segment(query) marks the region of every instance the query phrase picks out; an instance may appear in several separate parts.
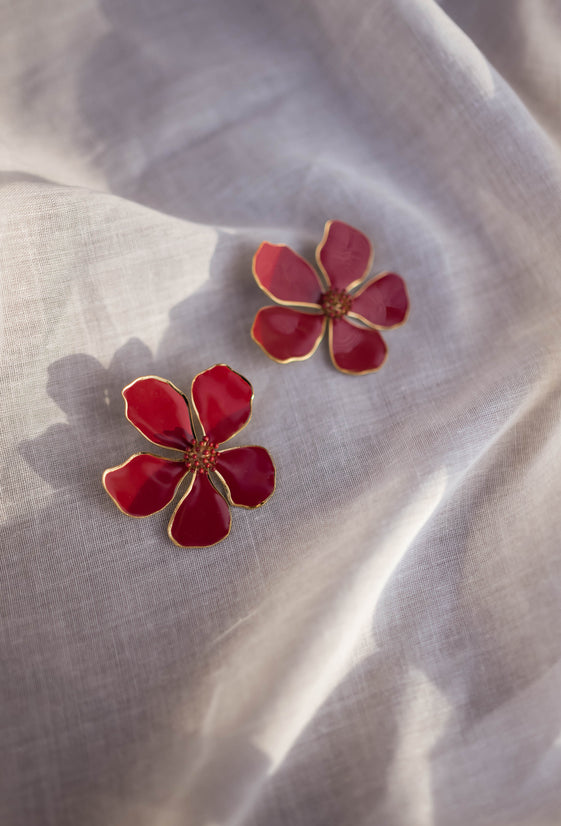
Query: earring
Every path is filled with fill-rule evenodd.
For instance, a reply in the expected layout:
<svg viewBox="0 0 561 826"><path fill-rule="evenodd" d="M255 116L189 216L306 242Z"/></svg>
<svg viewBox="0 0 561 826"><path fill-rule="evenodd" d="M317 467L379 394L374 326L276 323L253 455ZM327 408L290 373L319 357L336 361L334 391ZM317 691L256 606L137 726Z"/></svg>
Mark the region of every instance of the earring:
<svg viewBox="0 0 561 826"><path fill-rule="evenodd" d="M367 237L360 231L340 221L327 221L324 235L316 251L316 260L321 276L302 258L287 246L262 243L253 258L253 274L258 285L278 306L268 306L259 310L253 323L251 334L254 340L270 358L280 363L305 360L315 352L327 328L331 360L339 371L353 375L361 375L377 371L384 365L387 354L386 344L379 331L395 329L406 321L409 310L409 300L403 279L395 273L383 272L366 281L373 259L373 249Z"/></svg>
<svg viewBox="0 0 561 826"><path fill-rule="evenodd" d="M175 452L173 457L162 457L147 453L136 453L121 465L106 470L103 475L103 486L120 510L132 517L145 517L157 512L169 505L182 483L187 479L187 486L169 521L168 535L175 544L182 547L208 547L228 537L231 527L230 505L248 508L257 508L269 499L275 488L275 467L267 449L254 445L222 449L222 445L244 428L251 417L253 391L250 382L225 364L217 364L197 375L191 385L191 402L170 382L155 376L140 377L122 390L126 405L125 416L152 443Z"/></svg>

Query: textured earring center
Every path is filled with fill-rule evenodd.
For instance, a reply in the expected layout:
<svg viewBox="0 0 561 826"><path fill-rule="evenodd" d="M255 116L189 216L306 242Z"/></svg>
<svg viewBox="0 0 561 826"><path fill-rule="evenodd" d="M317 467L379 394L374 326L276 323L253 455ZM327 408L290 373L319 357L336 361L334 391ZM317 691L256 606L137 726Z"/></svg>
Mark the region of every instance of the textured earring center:
<svg viewBox="0 0 561 826"><path fill-rule="evenodd" d="M188 448L184 455L184 459L187 470L195 473L200 472L208 473L214 469L218 458L218 451L217 446L212 443L206 435L201 441L193 441Z"/></svg>
<svg viewBox="0 0 561 826"><path fill-rule="evenodd" d="M334 288L331 288L322 295L320 302L324 315L330 318L340 318L344 316L350 311L353 301L352 297L346 290L342 289L338 290Z"/></svg>

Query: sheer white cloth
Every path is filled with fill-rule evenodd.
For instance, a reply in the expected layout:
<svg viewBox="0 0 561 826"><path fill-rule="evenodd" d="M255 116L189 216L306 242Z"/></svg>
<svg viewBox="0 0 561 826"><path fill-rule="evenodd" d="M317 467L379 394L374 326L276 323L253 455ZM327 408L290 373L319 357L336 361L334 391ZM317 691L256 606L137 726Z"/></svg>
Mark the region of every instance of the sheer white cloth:
<svg viewBox="0 0 561 826"><path fill-rule="evenodd" d="M1 393L0 820L4 826L506 826L557 826L561 821L561 424L561 355L561 10L554 0L458 0L437 4L431 0L158 0L54 0L49 4L3 0L1 9L0 152ZM207 551L174 548L165 534L169 511L141 521L121 515L101 487L102 471L148 446L125 419L121 388L139 375L160 374L186 390L196 372L223 361L249 378L255 389L254 416L236 442L263 444L277 461L278 491L260 511L236 510L230 538ZM408 283L413 309L405 327L387 334L389 358L381 373L356 379L334 371L324 345L309 361L282 366L268 360L248 335L255 311L267 302L251 277L251 256L262 240L288 244L310 259L330 217L363 229L376 247L375 271L395 269Z"/></svg>

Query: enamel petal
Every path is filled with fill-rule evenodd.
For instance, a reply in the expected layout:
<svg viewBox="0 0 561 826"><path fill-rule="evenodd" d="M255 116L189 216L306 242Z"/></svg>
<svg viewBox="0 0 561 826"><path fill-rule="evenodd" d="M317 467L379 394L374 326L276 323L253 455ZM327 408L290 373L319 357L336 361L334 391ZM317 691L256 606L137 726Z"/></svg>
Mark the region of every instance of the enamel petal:
<svg viewBox="0 0 561 826"><path fill-rule="evenodd" d="M205 473L198 473L189 492L182 499L174 512L168 527L168 533L173 542L177 545L185 547L205 547L213 545L225 538L229 534L231 523L231 518L228 505L224 498L214 487Z"/></svg>
<svg viewBox="0 0 561 826"><path fill-rule="evenodd" d="M196 376L192 385L193 402L205 433L213 443L222 443L229 439L245 426L251 415L253 392L251 385L246 379L226 365L218 364Z"/></svg>
<svg viewBox="0 0 561 826"><path fill-rule="evenodd" d="M349 289L363 279L369 272L373 256L371 244L367 237L360 231L340 221L329 221L326 225L323 239L317 249L316 256L318 264L332 286L338 289Z"/></svg>
<svg viewBox="0 0 561 826"><path fill-rule="evenodd" d="M283 307L271 307L262 308L256 315L252 329L252 337L261 348L274 360L284 363L308 358L316 349L323 335L325 328L325 316L317 314L309 314Z"/></svg>
<svg viewBox="0 0 561 826"><path fill-rule="evenodd" d="M133 456L122 465L104 471L103 482L105 489L121 510L130 516L143 517L155 513L165 507L173 498L179 484L187 472L184 462L179 462L148 454L138 454Z"/></svg>
<svg viewBox="0 0 561 826"><path fill-rule="evenodd" d="M187 400L173 384L161 378L149 376L135 380L122 391L126 404L126 415L129 420L147 439L161 446L178 450L184 450L193 438Z"/></svg>
<svg viewBox="0 0 561 826"><path fill-rule="evenodd" d="M356 326L341 318L330 321L330 347L331 357L335 367L344 372L358 375L376 371L383 365L387 354L387 349L383 338L376 330Z"/></svg>
<svg viewBox="0 0 561 826"><path fill-rule="evenodd" d="M379 277L362 288L354 295L351 314L357 316L365 323L377 328L388 329L398 326L406 319L409 307L409 301L404 281L400 276L394 273L387 273Z"/></svg>
<svg viewBox="0 0 561 826"><path fill-rule="evenodd" d="M250 508L258 507L266 501L273 493L275 486L275 470L271 457L265 448L258 446L244 446L222 451L219 456L216 466L217 473L221 476L229 490L231 500L234 505Z"/></svg>
<svg viewBox="0 0 561 826"><path fill-rule="evenodd" d="M276 245L264 242L256 252L253 262L253 273L258 284L271 298L282 303L299 304L318 304L322 291L322 286L317 275L311 266L291 249L283 245Z"/></svg>

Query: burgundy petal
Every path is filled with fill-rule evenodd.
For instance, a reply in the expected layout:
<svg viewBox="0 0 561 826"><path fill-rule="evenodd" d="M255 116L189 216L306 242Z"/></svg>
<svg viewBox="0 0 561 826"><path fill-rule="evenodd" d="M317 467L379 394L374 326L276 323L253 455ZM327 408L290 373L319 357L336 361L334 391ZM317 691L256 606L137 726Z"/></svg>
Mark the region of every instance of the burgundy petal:
<svg viewBox="0 0 561 826"><path fill-rule="evenodd" d="M356 326L341 318L331 320L329 340L331 357L335 367L344 372L358 375L376 371L383 365L387 354L387 350L383 337L375 330Z"/></svg>
<svg viewBox="0 0 561 826"><path fill-rule="evenodd" d="M312 355L322 338L325 328L325 316L318 314L309 314L283 307L264 307L256 314L251 333L254 340L272 359L284 363L296 360L302 360Z"/></svg>
<svg viewBox="0 0 561 826"><path fill-rule="evenodd" d="M213 545L225 538L229 534L231 522L229 507L222 495L216 490L205 473L200 472L196 474L191 488L181 500L173 514L168 526L168 534L175 544L186 547L204 547Z"/></svg>
<svg viewBox="0 0 561 826"><path fill-rule="evenodd" d="M205 433L212 443L223 443L241 430L250 418L253 393L251 384L242 376L226 365L218 364L197 375L192 383L192 394L194 406L198 414Z"/></svg>
<svg viewBox="0 0 561 826"><path fill-rule="evenodd" d="M126 403L126 415L130 422L149 440L161 446L184 451L193 438L187 400L173 384L161 378L149 376L137 379L122 390Z"/></svg>
<svg viewBox="0 0 561 826"><path fill-rule="evenodd" d="M354 294L351 315L357 315L364 323L378 328L389 329L402 324L406 318L409 307L409 301L404 281L400 276L394 273L387 273L379 276L373 281L362 287Z"/></svg>
<svg viewBox="0 0 561 826"><path fill-rule="evenodd" d="M143 517L153 514L165 507L173 498L179 484L187 472L184 462L174 461L149 454L138 454L131 457L122 465L106 470L103 476L103 482L105 489L121 510L130 516Z"/></svg>
<svg viewBox="0 0 561 826"><path fill-rule="evenodd" d="M267 450L260 446L244 446L221 451L216 466L216 471L223 479L229 490L232 504L248 508L254 508L263 504L273 493L275 486L275 467Z"/></svg>
<svg viewBox="0 0 561 826"><path fill-rule="evenodd" d="M311 266L291 249L284 245L275 245L264 241L257 251L253 260L253 274L258 284L272 299L283 303L317 305L320 299L322 291L322 286L317 275Z"/></svg>
<svg viewBox="0 0 561 826"><path fill-rule="evenodd" d="M332 286L338 289L349 289L363 279L370 270L373 254L370 242L362 232L340 221L329 221L326 225L323 239L317 249L316 254L317 262Z"/></svg>

